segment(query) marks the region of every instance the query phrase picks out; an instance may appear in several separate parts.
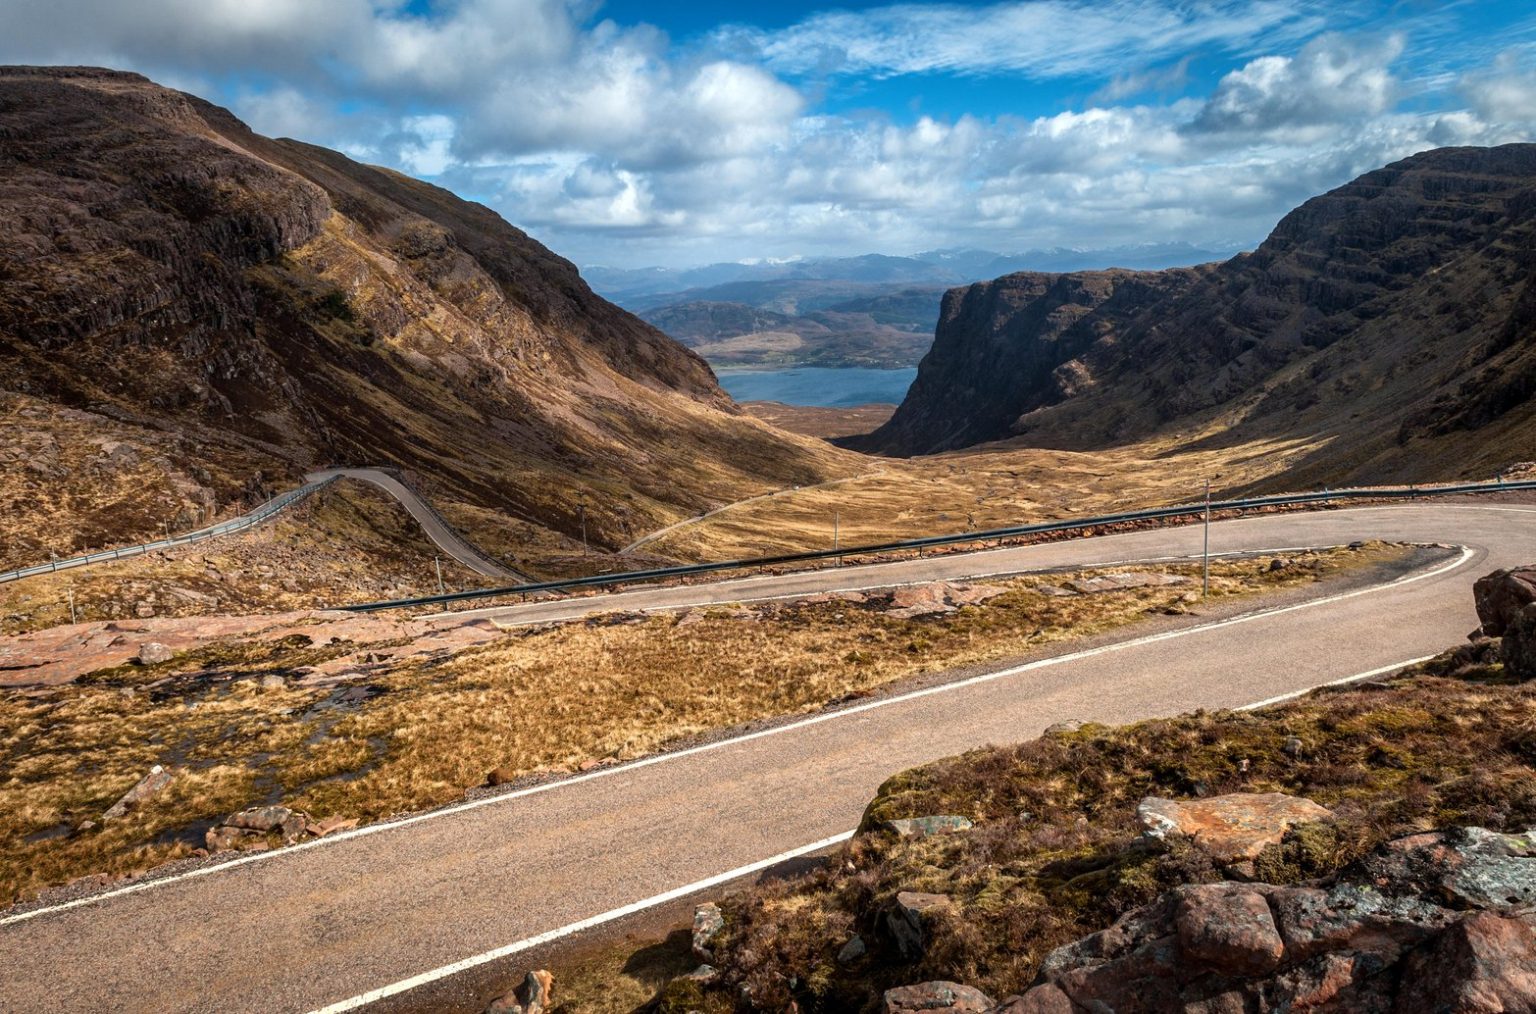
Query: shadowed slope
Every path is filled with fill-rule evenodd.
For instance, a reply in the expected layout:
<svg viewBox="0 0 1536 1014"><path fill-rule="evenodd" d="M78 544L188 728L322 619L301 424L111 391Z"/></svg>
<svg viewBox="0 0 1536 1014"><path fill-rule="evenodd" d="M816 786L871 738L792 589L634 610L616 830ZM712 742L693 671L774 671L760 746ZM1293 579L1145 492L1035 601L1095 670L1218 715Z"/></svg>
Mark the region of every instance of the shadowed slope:
<svg viewBox="0 0 1536 1014"><path fill-rule="evenodd" d="M821 480L846 468L839 453L777 432L738 413L702 360L655 329L593 294L571 265L482 207L439 188L304 143L256 136L225 110L131 74L79 68L0 68L0 400L1 413L27 448L0 497L19 530L0 555L31 559L45 546L25 533L48 517L60 552L104 534L124 541L268 487L295 484L304 470L329 463L382 463L406 469L429 482L435 499L490 509L557 532L576 533L584 494L589 535L596 544L613 543L742 492ZM130 474L95 454L104 440L150 468ZM99 503L116 499L120 523L103 526ZM77 432L52 425L63 411Z"/></svg>

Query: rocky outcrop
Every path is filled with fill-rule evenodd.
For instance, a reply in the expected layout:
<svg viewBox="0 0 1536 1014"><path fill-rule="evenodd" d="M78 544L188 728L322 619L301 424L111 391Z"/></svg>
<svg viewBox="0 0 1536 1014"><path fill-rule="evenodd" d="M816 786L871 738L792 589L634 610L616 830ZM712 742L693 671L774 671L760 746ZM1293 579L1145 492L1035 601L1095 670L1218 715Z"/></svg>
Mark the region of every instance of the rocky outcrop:
<svg viewBox="0 0 1536 1014"><path fill-rule="evenodd" d="M122 447L164 446L164 433L180 435L145 499L200 473L209 496L228 503L257 486L293 485L305 469L324 462L381 463L430 477L439 498L502 510L565 532L581 531L573 483L598 483L584 513L589 537L599 546L734 495L742 478L777 487L821 481L834 457L737 415L703 360L639 319L594 295L575 268L484 207L422 182L314 146L256 135L227 111L127 72L64 68L0 68L0 356L7 363L0 391L112 418ZM167 516L162 499L153 509L112 511L125 542ZM67 502L68 496L40 495L0 507ZM27 479L41 489L63 480L46 470ZM724 470L717 479L699 480L699 459ZM59 531L67 516L38 521Z"/></svg>
<svg viewBox="0 0 1536 1014"><path fill-rule="evenodd" d="M1280 843L1289 829L1303 823L1331 820L1331 811L1309 800L1280 793L1238 793L1201 799L1181 800L1147 797L1138 805L1137 816L1149 836L1160 839L1182 837L1190 839L1219 866L1252 863L1266 847Z"/></svg>
<svg viewBox="0 0 1536 1014"><path fill-rule="evenodd" d="M882 997L882 1014L914 1014L931 1011L965 1014L981 1014L994 1006L992 999L973 987L946 981L934 981L887 990Z"/></svg>
<svg viewBox="0 0 1536 1014"><path fill-rule="evenodd" d="M1474 598L1481 626L1472 636L1498 640L1500 657L1509 673L1521 679L1536 679L1536 568L1523 567L1493 572L1477 580L1474 586Z"/></svg>
<svg viewBox="0 0 1536 1014"><path fill-rule="evenodd" d="M1044 962L1038 983L1023 996L1003 1002L998 1011L1112 1010L1119 1011L1216 1010L1279 1011L1321 1008L1362 1012L1531 1010L1536 1001L1536 838L1468 828L1416 835L1392 841L1323 885L1286 886L1252 883L1195 884L1174 889L1150 906L1129 912L1109 928L1054 951Z"/></svg>
<svg viewBox="0 0 1536 1014"><path fill-rule="evenodd" d="M485 1014L546 1014L552 1007L554 990L552 973L541 969L528 972L523 981L511 991L493 1000L485 1009Z"/></svg>
<svg viewBox="0 0 1536 1014"><path fill-rule="evenodd" d="M105 812L102 819L108 821L123 818L169 786L174 779L174 772L157 764Z"/></svg>
<svg viewBox="0 0 1536 1014"><path fill-rule="evenodd" d="M934 341L904 402L886 425L847 445L897 455L925 454L1017 435L1036 446L1083 449L1214 424L1234 439L1287 434L1332 442L1289 463L1288 473L1296 482L1492 473L1529 454L1530 391L1536 383L1536 282L1536 145L1431 150L1393 164L1307 202L1285 217L1259 248L1220 264L1158 272L1104 271L1060 275L1016 274L946 293Z"/></svg>
<svg viewBox="0 0 1536 1014"><path fill-rule="evenodd" d="M714 960L713 946L716 939L723 930L725 925L723 915L718 904L711 902L696 907L694 914L691 935L692 953L702 961L708 962Z"/></svg>

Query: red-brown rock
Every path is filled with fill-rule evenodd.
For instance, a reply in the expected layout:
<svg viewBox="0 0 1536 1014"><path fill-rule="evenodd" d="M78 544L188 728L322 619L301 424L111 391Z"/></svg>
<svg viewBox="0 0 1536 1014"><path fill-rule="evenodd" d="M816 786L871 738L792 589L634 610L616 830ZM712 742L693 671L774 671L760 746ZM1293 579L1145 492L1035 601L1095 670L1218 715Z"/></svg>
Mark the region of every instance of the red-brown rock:
<svg viewBox="0 0 1536 1014"><path fill-rule="evenodd" d="M995 1001L975 988L947 981L934 981L887 990L883 996L883 1014L911 1014L928 1011L946 1011L958 1014L980 1014L995 1006Z"/></svg>
<svg viewBox="0 0 1536 1014"><path fill-rule="evenodd" d="M1480 578L1474 583L1474 599L1483 634L1490 637L1501 637L1516 615L1536 601L1536 568L1523 567L1496 571Z"/></svg>
<svg viewBox="0 0 1536 1014"><path fill-rule="evenodd" d="M1229 885L1197 885L1178 892L1175 925L1183 958L1223 975L1257 975L1272 971L1280 964L1285 948L1265 898L1255 891Z"/></svg>
<svg viewBox="0 0 1536 1014"><path fill-rule="evenodd" d="M1451 1011L1473 1014L1536 1010L1536 931L1527 920L1499 916L1489 912L1475 912L1444 931L1434 942L1411 957L1405 965L1404 980L1416 985L1399 997L1398 1014L1434 1014Z"/></svg>
<svg viewBox="0 0 1536 1014"><path fill-rule="evenodd" d="M1175 800L1149 796L1138 805L1138 817L1150 836L1161 838L1176 835L1190 838L1220 864L1253 861L1267 845L1280 842L1288 828L1301 823L1332 819L1331 811L1309 800L1280 793L1249 794L1241 793L1194 800Z"/></svg>

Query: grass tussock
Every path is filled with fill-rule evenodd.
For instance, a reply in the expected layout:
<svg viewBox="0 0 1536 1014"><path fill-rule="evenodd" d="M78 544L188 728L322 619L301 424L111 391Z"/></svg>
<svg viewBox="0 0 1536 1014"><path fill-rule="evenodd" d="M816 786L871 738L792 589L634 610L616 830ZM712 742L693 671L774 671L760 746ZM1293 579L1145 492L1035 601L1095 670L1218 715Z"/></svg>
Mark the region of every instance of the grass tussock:
<svg viewBox="0 0 1536 1014"><path fill-rule="evenodd" d="M1199 850L1180 843L1153 846L1141 837L1135 806L1147 794L1174 797L1276 791L1306 796L1335 810L1336 825L1302 825L1259 858L1259 878L1289 884L1334 872L1391 837L1453 824L1522 830L1536 822L1531 730L1536 722L1536 687L1509 683L1499 665L1458 668L1444 662L1360 688L1323 690L1288 704L1249 713L1198 713L1115 728L1094 725L1002 749L977 752L901 773L884 784L842 857L805 881L761 887L729 904L724 990L748 989L759 1009L782 1010L792 999L804 1012L872 1010L881 990L934 978L966 982L998 997L1025 990L1051 949L1097 930L1176 884L1226 879ZM947 894L954 904L933 920L927 953L916 961L903 961L882 925L883 912L903 889ZM970 831L904 842L880 828L886 819L942 813L965 815L977 823ZM838 964L834 955L857 932L871 952L853 965Z"/></svg>
<svg viewBox="0 0 1536 1014"><path fill-rule="evenodd" d="M502 777L642 756L694 736L756 720L806 712L925 673L1015 658L1055 643L1190 607L1191 584L1062 597L1041 590L1073 575L1015 578L1000 597L941 616L896 620L875 608L837 601L763 606L756 612L721 609L688 619L666 614L614 624L603 618L545 628L517 628L495 642L448 656L380 663L351 687L302 689L293 677L360 645L311 644L303 635L279 644L220 642L153 667L122 666L40 694L0 694L0 899L16 899L84 873L134 871L192 852L209 822L246 806L279 801L319 817L339 815L370 820L451 802L498 770ZM1266 561L1222 561L1213 566L1213 595L1227 597L1306 584L1402 556L1402 547L1318 553L1275 572ZM122 820L81 832L155 763L178 771L174 787Z"/></svg>

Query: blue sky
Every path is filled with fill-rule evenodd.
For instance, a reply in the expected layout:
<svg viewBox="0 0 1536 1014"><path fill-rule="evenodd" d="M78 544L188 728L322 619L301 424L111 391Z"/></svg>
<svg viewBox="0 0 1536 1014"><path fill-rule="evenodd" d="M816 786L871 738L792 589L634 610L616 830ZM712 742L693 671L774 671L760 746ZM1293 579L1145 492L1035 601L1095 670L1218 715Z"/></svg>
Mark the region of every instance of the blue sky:
<svg viewBox="0 0 1536 1014"><path fill-rule="evenodd" d="M1536 139L1536 5L1486 0L1006 0L989 3L667 3L615 0L0 0L0 60L21 63L90 63L133 69L229 106L259 130L322 144L432 180L489 205L577 263L632 266L976 246L1006 252L1049 246L1093 247L1176 241L1223 246L1255 244L1288 208L1363 171L1429 147Z"/></svg>

